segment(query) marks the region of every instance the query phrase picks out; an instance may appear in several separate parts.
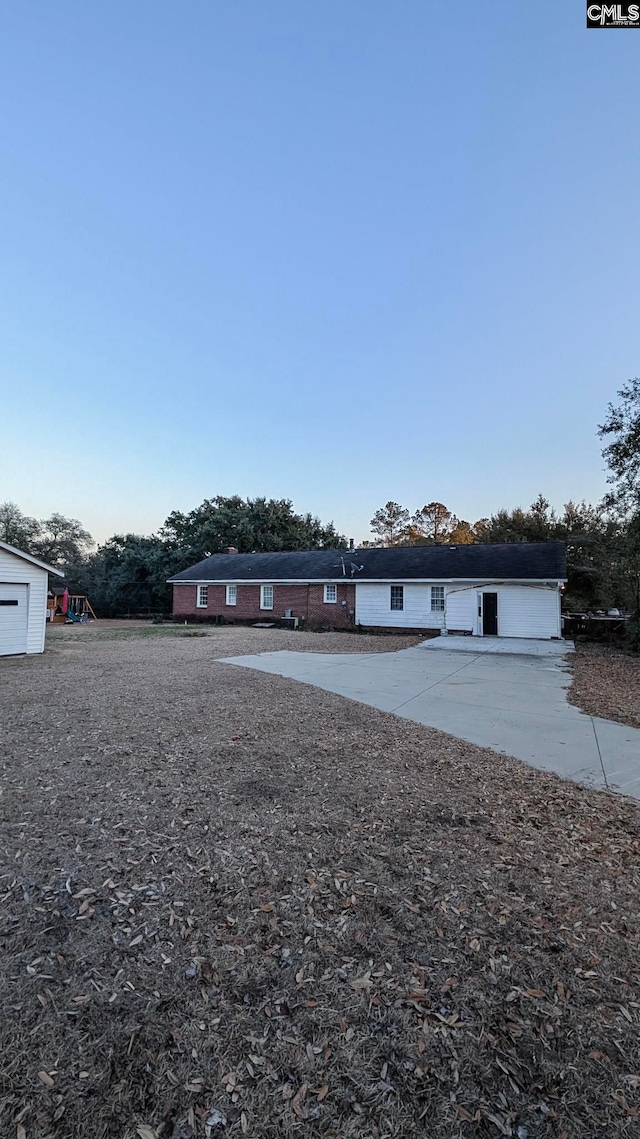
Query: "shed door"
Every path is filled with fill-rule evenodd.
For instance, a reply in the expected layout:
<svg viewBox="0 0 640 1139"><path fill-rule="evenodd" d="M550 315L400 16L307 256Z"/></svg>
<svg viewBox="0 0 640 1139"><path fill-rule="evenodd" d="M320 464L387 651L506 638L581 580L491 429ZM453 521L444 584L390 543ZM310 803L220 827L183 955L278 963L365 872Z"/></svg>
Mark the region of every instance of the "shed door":
<svg viewBox="0 0 640 1139"><path fill-rule="evenodd" d="M498 597L497 592L483 592L483 635L488 636L497 636L498 632Z"/></svg>
<svg viewBox="0 0 640 1139"><path fill-rule="evenodd" d="M28 587L24 584L14 584L0 583L0 655L5 655L26 653L27 649L28 597Z"/></svg>

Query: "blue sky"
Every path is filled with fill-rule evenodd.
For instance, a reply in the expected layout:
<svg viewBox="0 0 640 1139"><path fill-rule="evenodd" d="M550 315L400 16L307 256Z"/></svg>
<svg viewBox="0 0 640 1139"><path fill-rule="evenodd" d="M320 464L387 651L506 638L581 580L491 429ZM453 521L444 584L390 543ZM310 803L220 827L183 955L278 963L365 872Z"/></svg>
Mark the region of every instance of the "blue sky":
<svg viewBox="0 0 640 1139"><path fill-rule="evenodd" d="M189 509L216 493L286 497L361 540L375 509L391 497L413 509L436 498L471 522L501 506L527 505L540 490L557 505L572 497L598 500L605 486L596 428L621 383L640 370L640 132L637 111L640 38L627 31L586 31L583 0L552 4L355 0L259 0L62 4L5 4L0 15L0 386L0 496L41 517L55 509L80 518L100 540L117 530L154 531L173 508Z"/></svg>

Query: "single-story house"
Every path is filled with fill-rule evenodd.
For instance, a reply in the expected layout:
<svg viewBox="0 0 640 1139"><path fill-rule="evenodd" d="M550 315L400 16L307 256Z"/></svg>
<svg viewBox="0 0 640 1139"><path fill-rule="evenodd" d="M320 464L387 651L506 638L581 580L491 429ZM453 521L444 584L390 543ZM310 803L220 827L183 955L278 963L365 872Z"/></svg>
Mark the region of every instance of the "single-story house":
<svg viewBox="0 0 640 1139"><path fill-rule="evenodd" d="M476 635L550 639L561 637L560 598L566 578L565 544L557 542L535 543L448 545L240 554L231 546L226 553L214 554L169 579L173 587L173 616L176 621L220 620L244 622L297 617L308 626L318 625L339 628L435 630Z"/></svg>
<svg viewBox="0 0 640 1139"><path fill-rule="evenodd" d="M0 655L41 653L44 649L45 627L47 611L48 583L49 573L61 577L63 572L0 540Z"/></svg>

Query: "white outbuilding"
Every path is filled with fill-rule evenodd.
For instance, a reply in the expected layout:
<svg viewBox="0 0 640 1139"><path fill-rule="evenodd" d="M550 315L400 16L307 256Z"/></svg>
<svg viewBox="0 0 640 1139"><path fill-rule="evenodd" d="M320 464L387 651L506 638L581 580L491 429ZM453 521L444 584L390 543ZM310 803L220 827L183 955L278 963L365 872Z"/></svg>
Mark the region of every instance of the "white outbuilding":
<svg viewBox="0 0 640 1139"><path fill-rule="evenodd" d="M0 540L0 656L9 655L42 653L44 648L49 573L61 577L63 572Z"/></svg>

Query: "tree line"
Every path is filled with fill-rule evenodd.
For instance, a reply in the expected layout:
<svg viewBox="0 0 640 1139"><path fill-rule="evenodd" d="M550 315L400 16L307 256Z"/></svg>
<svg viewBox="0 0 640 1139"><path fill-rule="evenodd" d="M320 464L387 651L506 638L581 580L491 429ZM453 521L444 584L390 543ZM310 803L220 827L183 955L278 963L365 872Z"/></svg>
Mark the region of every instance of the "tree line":
<svg viewBox="0 0 640 1139"><path fill-rule="evenodd" d="M0 503L0 539L62 570L70 592L87 595L98 616L114 617L135 613L168 613L171 609L171 587L166 584L167 578L209 555L233 546L240 552L261 552L304 549L347 548L347 539L337 531L333 523L324 524L310 513L297 513L289 499L248 498L216 496L187 513L172 511L156 535L146 536L130 533L114 535L98 547L79 521L56 514L43 521L25 515L13 502Z"/></svg>
<svg viewBox="0 0 640 1139"><path fill-rule="evenodd" d="M586 610L625 604L625 577L619 558L625 539L625 525L605 506L568 502L559 515L543 495L539 495L529 508L501 509L489 517L471 523L459 520L442 502L431 502L412 514L398 503L388 502L376 512L371 520L371 528L376 537L369 545L396 546L450 544L534 542L561 540L566 543L568 580L565 604L568 609Z"/></svg>
<svg viewBox="0 0 640 1139"><path fill-rule="evenodd" d="M56 513L41 521L26 515L13 503L0 504L0 538L63 570L70 591L88 594L98 615L108 617L132 613L171 611L171 594L166 579L187 566L232 545L242 552L346 548L347 540L331 523L325 524L309 513L296 513L291 500L213 496L189 512L172 511L156 535L117 534L98 547L80 522ZM371 520L372 539L365 546L487 542L500 543L563 540L567 545L568 579L566 606L571 609L593 609L617 605L633 610L629 636L640 648L640 377L625 383L598 432L604 443L603 455L609 472L609 489L601 504L567 502L559 514L541 494L528 508L502 509L473 523L458 518L445 504L434 500L413 511L391 500L375 512Z"/></svg>
<svg viewBox="0 0 640 1139"><path fill-rule="evenodd" d="M559 515L542 494L527 508L503 509L472 524L458 518L444 503L432 501L413 512L395 501L390 501L376 511L370 523L374 539L364 545L381 546L428 544L504 543L561 540L566 543L568 580L565 601L566 608L591 610L613 606L629 609L632 615L627 637L634 647L640 648L640 376L625 383L618 393L618 403L609 405L604 423L599 426L598 433L605 444L602 453L608 469L609 490L600 504L567 502Z"/></svg>

